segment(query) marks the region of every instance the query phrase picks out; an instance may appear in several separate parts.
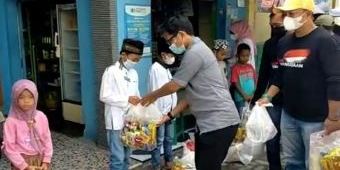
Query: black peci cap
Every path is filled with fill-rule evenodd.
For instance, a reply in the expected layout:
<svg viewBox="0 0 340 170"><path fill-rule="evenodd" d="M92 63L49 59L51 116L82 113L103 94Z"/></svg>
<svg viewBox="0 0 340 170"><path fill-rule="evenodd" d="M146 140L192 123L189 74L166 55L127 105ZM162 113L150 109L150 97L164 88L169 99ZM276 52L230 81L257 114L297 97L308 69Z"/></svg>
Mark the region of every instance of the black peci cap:
<svg viewBox="0 0 340 170"><path fill-rule="evenodd" d="M121 53L124 52L134 53L140 55L144 54L143 53L144 43L138 40L136 40L127 38L123 40L122 48L121 49Z"/></svg>

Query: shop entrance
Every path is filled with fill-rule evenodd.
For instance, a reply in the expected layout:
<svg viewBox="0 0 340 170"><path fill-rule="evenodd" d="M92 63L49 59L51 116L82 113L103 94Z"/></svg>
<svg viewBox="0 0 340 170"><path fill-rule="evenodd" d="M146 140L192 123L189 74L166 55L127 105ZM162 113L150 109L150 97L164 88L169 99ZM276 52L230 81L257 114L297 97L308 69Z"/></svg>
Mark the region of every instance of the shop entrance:
<svg viewBox="0 0 340 170"><path fill-rule="evenodd" d="M22 22L21 26L24 54L26 77L36 83L39 93L38 109L43 111L48 117L51 129L73 136L82 136L84 128L81 112L80 79L80 68L77 21L77 14L75 5L75 0L33 0L29 1L25 1L21 3L21 16Z"/></svg>

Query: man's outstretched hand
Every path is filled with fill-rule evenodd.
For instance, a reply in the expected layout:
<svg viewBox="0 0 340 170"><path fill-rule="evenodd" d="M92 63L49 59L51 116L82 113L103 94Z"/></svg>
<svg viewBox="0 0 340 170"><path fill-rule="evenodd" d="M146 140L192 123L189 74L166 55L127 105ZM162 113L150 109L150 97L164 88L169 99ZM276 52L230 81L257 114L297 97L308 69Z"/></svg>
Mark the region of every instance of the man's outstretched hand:
<svg viewBox="0 0 340 170"><path fill-rule="evenodd" d="M140 102L141 102L141 105L146 106L150 105L152 103L157 99L153 94L152 92L147 94L143 97L142 98Z"/></svg>

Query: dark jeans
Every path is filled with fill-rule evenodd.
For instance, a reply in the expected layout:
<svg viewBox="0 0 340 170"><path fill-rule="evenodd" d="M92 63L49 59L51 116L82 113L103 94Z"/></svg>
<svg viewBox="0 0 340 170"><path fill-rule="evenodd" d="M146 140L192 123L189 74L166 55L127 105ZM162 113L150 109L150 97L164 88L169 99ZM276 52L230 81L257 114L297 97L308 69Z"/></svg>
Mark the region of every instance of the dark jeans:
<svg viewBox="0 0 340 170"><path fill-rule="evenodd" d="M238 125L234 125L225 128L210 132L204 133L200 135L197 132L195 135L195 159L196 169L199 170L221 170L221 165L227 154L229 148L235 136L237 131Z"/></svg>
<svg viewBox="0 0 340 170"><path fill-rule="evenodd" d="M267 157L269 165L269 170L281 170L280 148L280 135L281 137L280 126L282 109L283 108L275 106L273 107L267 107L267 110L270 117L275 126L278 131L277 135L272 139L266 142L267 153Z"/></svg>

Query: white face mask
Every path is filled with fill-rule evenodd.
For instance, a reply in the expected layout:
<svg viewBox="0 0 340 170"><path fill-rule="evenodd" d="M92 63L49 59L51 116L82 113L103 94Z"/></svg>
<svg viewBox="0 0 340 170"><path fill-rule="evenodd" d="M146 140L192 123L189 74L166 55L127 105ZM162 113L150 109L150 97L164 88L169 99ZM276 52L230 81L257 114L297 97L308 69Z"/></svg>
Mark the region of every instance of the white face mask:
<svg viewBox="0 0 340 170"><path fill-rule="evenodd" d="M286 30L289 31L295 30L301 27L305 22L301 22L302 18L302 15L304 14L300 15L300 16L295 18L286 16L284 19L283 23Z"/></svg>
<svg viewBox="0 0 340 170"><path fill-rule="evenodd" d="M168 65L172 65L175 61L175 57L173 57L167 56L165 60L164 59L164 63Z"/></svg>
<svg viewBox="0 0 340 170"><path fill-rule="evenodd" d="M125 68L129 70L130 69L136 66L137 64L138 63L131 60L127 59L123 64Z"/></svg>

